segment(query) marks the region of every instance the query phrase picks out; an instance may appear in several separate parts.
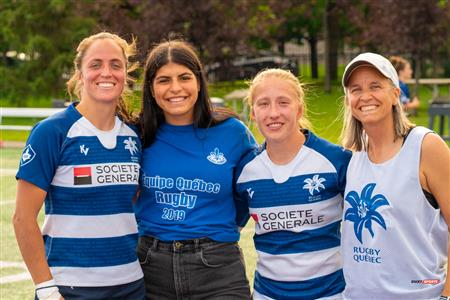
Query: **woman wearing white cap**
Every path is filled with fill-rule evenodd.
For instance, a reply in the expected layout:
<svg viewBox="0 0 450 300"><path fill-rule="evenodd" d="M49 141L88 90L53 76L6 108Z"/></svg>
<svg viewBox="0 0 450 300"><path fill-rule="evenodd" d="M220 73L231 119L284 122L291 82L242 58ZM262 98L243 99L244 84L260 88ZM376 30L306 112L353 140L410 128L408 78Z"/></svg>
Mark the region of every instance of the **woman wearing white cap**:
<svg viewBox="0 0 450 300"><path fill-rule="evenodd" d="M363 53L351 61L345 69L342 82L345 92L345 120L342 136L343 145L354 151L347 173L342 234L342 249L346 286L343 299L438 299L441 294L443 299L450 295L450 283L446 281L446 264L448 256L448 232L450 221L449 183L450 171L450 152L444 141L430 130L410 123L403 113L399 97L400 93L396 70L387 59L377 54Z"/></svg>

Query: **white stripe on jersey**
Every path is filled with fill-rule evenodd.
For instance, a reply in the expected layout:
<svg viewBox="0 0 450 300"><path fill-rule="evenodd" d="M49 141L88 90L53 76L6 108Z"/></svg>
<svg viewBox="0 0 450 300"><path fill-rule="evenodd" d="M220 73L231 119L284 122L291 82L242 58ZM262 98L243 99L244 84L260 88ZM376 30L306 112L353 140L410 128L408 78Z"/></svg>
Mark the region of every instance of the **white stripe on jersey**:
<svg viewBox="0 0 450 300"><path fill-rule="evenodd" d="M256 269L261 276L274 280L287 282L309 280L309 279L327 275L337 271L342 268L342 261L338 246L333 248L310 252L288 254L276 255L265 253L261 251L257 251L259 257Z"/></svg>
<svg viewBox="0 0 450 300"><path fill-rule="evenodd" d="M112 286L135 281L141 279L143 275L139 262L136 260L134 262L122 265L115 266L86 268L78 267L51 267L50 269L52 274L55 279L57 285L88 287L103 286Z"/></svg>
<svg viewBox="0 0 450 300"><path fill-rule="evenodd" d="M277 165L272 162L268 156L267 151L265 150L245 166L237 182L240 183L265 179L272 179L277 183L283 183L291 177L308 174L327 173L337 173L336 169L328 159L318 152L306 146L303 146L301 151L299 151L296 157L289 163L285 165Z"/></svg>
<svg viewBox="0 0 450 300"><path fill-rule="evenodd" d="M297 205L291 205L271 207L255 208L250 208L250 214L256 214L258 218L258 222L255 227L255 232L259 235L274 231L280 231L277 227L270 226L270 223L277 222L289 222L293 224L300 222L301 226L291 226L288 230L292 232L300 232L307 230L317 229L341 220L342 204L342 196L339 194L332 198L320 202ZM320 223L316 222L320 218Z"/></svg>
<svg viewBox="0 0 450 300"><path fill-rule="evenodd" d="M265 295L261 294L256 290L255 289L253 295L252 299L255 300L277 300L272 298L271 298Z"/></svg>
<svg viewBox="0 0 450 300"><path fill-rule="evenodd" d="M96 136L104 147L108 149L112 149L116 147L117 140L117 136L130 136L137 137L137 135L130 127L125 124L116 116L115 121L115 125L113 129L109 131L104 131L100 130L96 127L87 119L83 117L76 121L71 127L67 134L67 138L72 138L82 136Z"/></svg>
<svg viewBox="0 0 450 300"><path fill-rule="evenodd" d="M54 238L104 238L122 236L137 233L137 226L134 213L122 213L121 214L94 216L59 215L49 214L51 215L46 215L42 231L42 235L48 235ZM110 225L114 223L114 227Z"/></svg>
<svg viewBox="0 0 450 300"><path fill-rule="evenodd" d="M99 187L99 186L131 184L138 185L140 164L131 162L121 163L115 163L109 163L85 165L74 165L66 166L68 165L58 166L51 184L55 186L75 188L80 188ZM75 185L75 169L79 169L82 168L88 168L91 179L91 183L85 184L87 183ZM86 174L82 175L86 177Z"/></svg>

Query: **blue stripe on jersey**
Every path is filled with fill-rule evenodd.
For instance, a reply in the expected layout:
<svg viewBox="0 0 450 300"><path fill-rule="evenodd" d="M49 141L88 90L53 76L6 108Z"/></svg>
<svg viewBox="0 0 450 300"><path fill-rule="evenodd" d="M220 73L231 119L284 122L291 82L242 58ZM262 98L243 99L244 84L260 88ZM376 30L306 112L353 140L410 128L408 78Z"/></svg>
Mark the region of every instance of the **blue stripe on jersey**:
<svg viewBox="0 0 450 300"><path fill-rule="evenodd" d="M134 250L137 242L138 234L125 235L125 236L106 238L53 238L49 236L44 236L45 245L48 256L47 261L51 267L101 267L121 265L136 261L137 257Z"/></svg>
<svg viewBox="0 0 450 300"><path fill-rule="evenodd" d="M300 299L304 300L315 299L334 295L343 291L345 286L342 269L327 275L304 281L286 282L282 282L269 279L262 276L256 271L255 274L254 288L260 293L277 300L296 300Z"/></svg>
<svg viewBox="0 0 450 300"><path fill-rule="evenodd" d="M135 195L138 188L134 185L110 185L110 186L86 188L71 188L54 186L50 186L50 189L45 200L45 214L75 215L83 215L87 216L96 215L106 215L122 213L133 213L133 206L131 200ZM129 201L124 201L124 199L129 199Z"/></svg>
<svg viewBox="0 0 450 300"><path fill-rule="evenodd" d="M252 197L251 204L252 208L262 208L289 205L311 204L313 202L318 202L327 200L341 193L337 188L336 173L319 173L309 174L291 177L285 182L281 184L274 182L272 178L252 181L241 183L239 189L240 191L244 191L249 188L257 192L254 193ZM311 178L316 174L320 174L320 177L325 179L324 185L326 185L326 190L314 190L312 196L307 187L304 188L306 179ZM310 201L310 197L315 200ZM277 202L273 200L277 198Z"/></svg>
<svg viewBox="0 0 450 300"><path fill-rule="evenodd" d="M101 161L101 164L126 162L129 163L131 155L132 156L140 157L140 144L137 137L131 137L133 141L137 142L137 146L139 151L131 153L129 149L125 149L126 144L123 142L131 138L128 136L117 136L117 143L115 149L106 149L98 140L97 136L78 136L73 138L67 138L64 151L59 162L59 166L68 165L75 165L97 164ZM75 143L75 145L71 144Z"/></svg>
<svg viewBox="0 0 450 300"><path fill-rule="evenodd" d="M349 150L344 150L343 148L333 144L309 132L307 140L305 143L306 146L316 151L322 155L333 164L338 173L338 187L344 190L345 188L346 176L346 172L348 165L350 159L352 154Z"/></svg>
<svg viewBox="0 0 450 300"><path fill-rule="evenodd" d="M340 246L340 225L341 221L337 221L326 226L312 230L306 230L299 233L296 233L288 231L278 231L254 236L255 247L259 251L275 255L282 254L300 253L307 252L317 251L336 247ZM281 239L284 243L279 243Z"/></svg>

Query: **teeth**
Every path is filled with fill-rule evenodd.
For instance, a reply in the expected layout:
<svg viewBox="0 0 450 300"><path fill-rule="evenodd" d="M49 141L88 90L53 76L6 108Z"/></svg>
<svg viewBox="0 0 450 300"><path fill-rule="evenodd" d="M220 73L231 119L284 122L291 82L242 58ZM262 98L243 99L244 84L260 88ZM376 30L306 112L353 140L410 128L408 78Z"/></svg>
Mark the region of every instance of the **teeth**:
<svg viewBox="0 0 450 300"><path fill-rule="evenodd" d="M180 102L185 100L185 97L176 97L168 99L169 102Z"/></svg>
<svg viewBox="0 0 450 300"><path fill-rule="evenodd" d="M276 122L278 123L271 123L267 125L269 128L274 129L278 128L282 126L282 123Z"/></svg>
<svg viewBox="0 0 450 300"><path fill-rule="evenodd" d="M114 85L113 83L109 82L102 82L97 84L99 85L98 86L103 87L110 88L108 87L113 87Z"/></svg>
<svg viewBox="0 0 450 300"><path fill-rule="evenodd" d="M363 106L359 109L364 112L364 111L368 111L376 109L378 107L375 105L370 105L366 106Z"/></svg>

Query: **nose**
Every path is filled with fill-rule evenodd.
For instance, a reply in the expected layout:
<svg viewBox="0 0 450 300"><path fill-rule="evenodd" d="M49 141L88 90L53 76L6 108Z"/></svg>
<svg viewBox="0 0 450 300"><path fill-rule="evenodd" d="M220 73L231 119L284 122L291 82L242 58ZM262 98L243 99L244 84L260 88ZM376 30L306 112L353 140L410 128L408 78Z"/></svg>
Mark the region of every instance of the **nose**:
<svg viewBox="0 0 450 300"><path fill-rule="evenodd" d="M372 98L372 94L370 90L369 89L365 89L361 92L360 99L364 101L365 100L370 100Z"/></svg>
<svg viewBox="0 0 450 300"><path fill-rule="evenodd" d="M111 76L111 72L110 67L106 65L106 66L103 67L101 71L101 76L105 77L109 77Z"/></svg>
<svg viewBox="0 0 450 300"><path fill-rule="evenodd" d="M173 93L177 93L182 90L180 83L177 79L173 79L170 87L170 91Z"/></svg>
<svg viewBox="0 0 450 300"><path fill-rule="evenodd" d="M278 106L273 104L269 106L269 116L272 118L276 118L278 117L280 113L279 112Z"/></svg>

